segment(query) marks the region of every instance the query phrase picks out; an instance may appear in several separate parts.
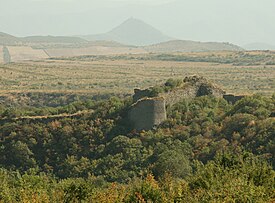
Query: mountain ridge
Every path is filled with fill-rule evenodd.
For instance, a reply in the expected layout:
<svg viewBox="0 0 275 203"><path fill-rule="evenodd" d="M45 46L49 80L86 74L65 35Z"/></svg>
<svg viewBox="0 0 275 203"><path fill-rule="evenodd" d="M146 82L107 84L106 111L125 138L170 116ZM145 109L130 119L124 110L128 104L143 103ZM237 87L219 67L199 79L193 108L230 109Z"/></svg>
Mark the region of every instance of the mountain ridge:
<svg viewBox="0 0 275 203"><path fill-rule="evenodd" d="M19 38L18 38L12 35L2 32L0 32L0 45L15 45L22 42L21 41Z"/></svg>
<svg viewBox="0 0 275 203"><path fill-rule="evenodd" d="M124 54L154 53L191 52L227 51L243 51L244 49L234 44L219 42L204 42L185 40L174 39L163 34L163 33L152 26L140 20L133 18L129 18L118 26L106 33L101 35L79 36L37 36L17 37L1 32L0 33L0 46L6 47L10 52L13 63L14 61L43 59L49 57L70 57L88 55L101 55Z"/></svg>
<svg viewBox="0 0 275 203"><path fill-rule="evenodd" d="M97 46L110 47L124 47L141 48L145 51L154 52L191 52L214 51L225 50L236 51L245 50L240 47L229 43L213 42L203 42L183 40L175 39L165 35L160 31L143 21L135 18L129 18L108 32L103 34L76 36L37 36L17 37L4 33L0 33L0 45L9 46L31 46L37 49L58 48L64 48L69 49L91 47Z"/></svg>
<svg viewBox="0 0 275 203"><path fill-rule="evenodd" d="M0 32L0 45L5 45L9 46L14 45L23 45L35 43L69 43L73 44L80 43L88 43L88 41L84 39L78 37L64 36L50 36L52 35L44 36L32 36L22 37L18 37L2 32Z"/></svg>

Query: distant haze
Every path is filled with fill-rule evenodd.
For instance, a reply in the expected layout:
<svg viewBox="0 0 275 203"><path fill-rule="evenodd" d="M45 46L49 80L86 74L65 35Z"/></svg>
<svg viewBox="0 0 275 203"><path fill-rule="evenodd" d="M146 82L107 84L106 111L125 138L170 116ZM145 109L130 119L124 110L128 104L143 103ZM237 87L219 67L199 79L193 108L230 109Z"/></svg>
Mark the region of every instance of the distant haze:
<svg viewBox="0 0 275 203"><path fill-rule="evenodd" d="M166 36L160 32L160 31L153 27L140 20L133 18L129 18L129 19L125 21L121 24L110 31L106 33L101 34L84 36L79 36L87 40L92 41L104 40L111 41L115 41L123 44L140 46L144 46L172 40L173 38Z"/></svg>
<svg viewBox="0 0 275 203"><path fill-rule="evenodd" d="M187 40L210 41L229 42L241 45L260 43L271 45L275 45L275 27L274 23L275 17L275 0L166 0L0 0L0 32L5 32L17 36L42 35L86 35L104 33L115 27L127 19L132 16L142 20L162 31L166 35L174 38Z"/></svg>

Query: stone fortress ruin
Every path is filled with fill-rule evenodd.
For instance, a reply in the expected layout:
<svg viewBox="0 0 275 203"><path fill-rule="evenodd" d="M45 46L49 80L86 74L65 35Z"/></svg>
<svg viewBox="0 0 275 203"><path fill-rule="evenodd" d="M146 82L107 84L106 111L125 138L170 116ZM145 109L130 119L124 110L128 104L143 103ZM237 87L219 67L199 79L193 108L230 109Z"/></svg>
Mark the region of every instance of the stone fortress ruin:
<svg viewBox="0 0 275 203"><path fill-rule="evenodd" d="M138 131L145 130L149 130L165 121L167 117L166 108L167 106L171 106L179 102L185 98L193 98L203 96L211 95L223 98L229 102L234 103L243 98L245 96L237 96L230 94L228 94L220 88L215 84L202 77L196 76L186 77L184 80L171 80L169 83L169 79L163 86L153 87L143 90L139 89L135 89L133 97L134 103L131 107L128 114L130 122L133 124L134 128Z"/></svg>
<svg viewBox="0 0 275 203"><path fill-rule="evenodd" d="M166 102L164 98L160 97L157 97L153 98L148 98L142 99L139 101L134 105L132 107L129 113L129 117L130 121L134 124L134 128L139 131L142 130L148 130L152 128L154 126L161 124L167 118L166 113Z"/></svg>

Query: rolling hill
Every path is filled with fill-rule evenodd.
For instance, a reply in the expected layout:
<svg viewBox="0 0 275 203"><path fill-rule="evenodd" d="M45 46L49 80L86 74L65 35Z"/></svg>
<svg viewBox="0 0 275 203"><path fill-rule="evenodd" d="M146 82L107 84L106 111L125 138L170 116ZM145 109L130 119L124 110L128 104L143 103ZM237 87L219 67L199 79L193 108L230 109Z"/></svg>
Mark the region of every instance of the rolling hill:
<svg viewBox="0 0 275 203"><path fill-rule="evenodd" d="M0 33L0 41L1 51L5 46L10 55L10 60L4 60L13 62L25 60L31 60L44 59L50 57L70 57L88 55L111 55L136 54L152 52L154 53L183 52L195 52L218 51L239 51L243 50L242 48L232 44L227 43L209 42L203 42L180 40L175 40L161 33L161 32L150 25L138 19L130 18L109 32L101 35L75 36L37 36L17 37L4 33ZM1 54L2 62L4 57L3 52Z"/></svg>
<svg viewBox="0 0 275 203"><path fill-rule="evenodd" d="M83 38L90 41L104 40L111 41L116 41L123 44L139 46L144 46L171 40L172 38L165 35L161 32L155 28L148 24L140 20L132 18L130 18L118 26L113 29L109 32L102 34L94 35L80 36Z"/></svg>
<svg viewBox="0 0 275 203"><path fill-rule="evenodd" d="M26 43L66 43L64 44L69 43L71 44L76 43L87 43L87 40L85 40L81 38L76 37L58 36L29 36L31 37L26 37L22 38L22 41Z"/></svg>
<svg viewBox="0 0 275 203"><path fill-rule="evenodd" d="M20 38L18 38L14 36L1 32L0 33L0 45L15 45L20 44L22 43Z"/></svg>
<svg viewBox="0 0 275 203"><path fill-rule="evenodd" d="M195 52L214 51L239 51L244 50L240 47L229 43L208 42L187 41L185 40L173 40L171 41L165 42L148 46L144 47L145 50L149 52Z"/></svg>
<svg viewBox="0 0 275 203"><path fill-rule="evenodd" d="M47 43L52 44L75 44L88 43L88 41L84 39L76 37L62 36L36 36L20 37L16 37L6 33L0 32L0 45L5 45L9 46L18 45L25 45L32 44L30 45L37 44L43 44Z"/></svg>

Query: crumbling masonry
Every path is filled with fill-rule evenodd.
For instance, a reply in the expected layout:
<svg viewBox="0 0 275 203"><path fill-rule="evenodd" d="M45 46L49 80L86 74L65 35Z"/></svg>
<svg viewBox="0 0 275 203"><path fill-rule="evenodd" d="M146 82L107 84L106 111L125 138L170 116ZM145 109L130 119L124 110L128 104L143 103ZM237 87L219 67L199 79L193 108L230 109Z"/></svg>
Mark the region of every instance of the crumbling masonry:
<svg viewBox="0 0 275 203"><path fill-rule="evenodd" d="M165 121L167 117L166 110L166 106L170 105L171 106L179 102L185 98L192 98L209 95L212 95L216 97L222 97L232 104L244 97L242 96L226 95L224 91L214 84L202 77L194 76L190 76L192 77L187 77L183 80L183 84L169 91L164 93L160 93L156 96L152 97L150 89L143 90L135 89L135 93L133 96L134 103L131 108L129 112L129 119L132 123L135 129L139 131L144 130L149 130Z"/></svg>

